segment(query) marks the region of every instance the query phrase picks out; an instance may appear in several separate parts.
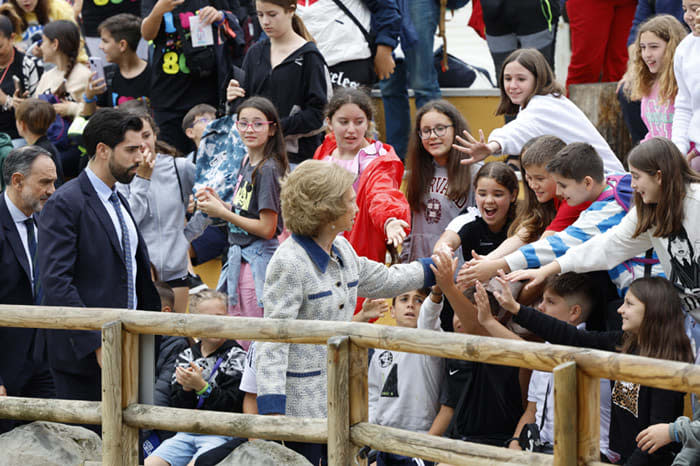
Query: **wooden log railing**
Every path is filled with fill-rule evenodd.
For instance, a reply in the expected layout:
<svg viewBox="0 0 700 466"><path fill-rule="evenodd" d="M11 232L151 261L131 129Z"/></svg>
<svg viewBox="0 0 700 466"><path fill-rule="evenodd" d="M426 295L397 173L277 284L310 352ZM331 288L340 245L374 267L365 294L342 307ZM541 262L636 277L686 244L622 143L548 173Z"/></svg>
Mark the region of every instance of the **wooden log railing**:
<svg viewBox="0 0 700 466"><path fill-rule="evenodd" d="M136 465L138 458L138 428L145 428L291 441L329 443L329 465L340 466L355 464L358 450L364 446L384 451L415 456L456 465L505 463L512 464L597 465L599 456L600 378L619 380L672 390L700 393L700 366L587 349L368 324L315 321L298 321L164 313L122 310L0 305L0 326L81 330L103 330L102 402L0 397L0 418L95 424L101 424L103 429L103 465ZM528 453L421 434L368 423L367 388L367 348L380 348L554 372L555 407L554 455ZM319 419L252 415L160 407L138 404L138 334L193 336L328 345L328 419Z"/></svg>

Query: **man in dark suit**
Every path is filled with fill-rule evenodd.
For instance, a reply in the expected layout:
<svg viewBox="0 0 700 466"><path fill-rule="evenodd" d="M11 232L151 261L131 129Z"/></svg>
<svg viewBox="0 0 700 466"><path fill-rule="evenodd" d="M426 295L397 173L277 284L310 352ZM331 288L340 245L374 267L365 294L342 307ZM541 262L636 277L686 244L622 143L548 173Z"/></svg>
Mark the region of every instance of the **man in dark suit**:
<svg viewBox="0 0 700 466"><path fill-rule="evenodd" d="M36 216L54 190L54 183L57 177L56 168L48 152L36 146L27 146L10 151L3 164L3 176L6 189L0 197L0 304L36 305L41 298L41 290L36 259L37 243ZM0 354L0 396L22 396L48 398L56 396L53 381L46 361L33 358L36 329L0 327L0 340L5 348ZM8 431L16 424L13 420L1 420L0 433Z"/></svg>
<svg viewBox="0 0 700 466"><path fill-rule="evenodd" d="M116 109L101 109L91 117L83 132L83 143L90 157L88 165L80 175L61 186L46 204L42 214L39 229L39 266L45 304L52 306L93 307L151 310L160 310L160 299L150 277L150 264L145 243L136 226L126 201L115 189L115 182L129 183L133 178L146 150L141 133L143 126L141 119ZM59 399L101 400L101 331L50 330L46 332L45 344Z"/></svg>

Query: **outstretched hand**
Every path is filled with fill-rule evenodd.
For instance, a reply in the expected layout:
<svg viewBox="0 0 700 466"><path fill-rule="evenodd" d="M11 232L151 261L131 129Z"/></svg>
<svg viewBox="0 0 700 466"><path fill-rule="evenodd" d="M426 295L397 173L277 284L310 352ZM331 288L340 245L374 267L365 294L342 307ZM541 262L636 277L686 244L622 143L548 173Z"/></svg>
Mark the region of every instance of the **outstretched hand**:
<svg viewBox="0 0 700 466"><path fill-rule="evenodd" d="M402 244L405 239L407 235L405 229L409 227L409 224L403 220L399 219L392 219L386 224L385 231L387 243L397 248Z"/></svg>
<svg viewBox="0 0 700 466"><path fill-rule="evenodd" d="M460 161L460 164L469 165L482 161L493 153L493 152L486 140L483 132L480 128L479 133L479 140L477 140L466 130L463 131L464 138L457 135L454 137L459 144L453 144L452 147L468 156Z"/></svg>
<svg viewBox="0 0 700 466"><path fill-rule="evenodd" d="M475 301L477 309L477 317L478 321L482 326L486 326L486 325L490 320L494 319L486 290L484 286L481 282L476 282L475 288L476 290L474 296Z"/></svg>
<svg viewBox="0 0 700 466"><path fill-rule="evenodd" d="M438 251L432 255L433 262L435 263L430 265L430 267L434 274L437 284L443 291L450 286L454 284L454 274L456 270L458 261L456 257L452 258L450 254L445 251Z"/></svg>
<svg viewBox="0 0 700 466"><path fill-rule="evenodd" d="M648 454L652 454L659 449L671 442L669 430L669 424L665 423L660 423L648 427L640 432L636 437L637 445L642 451L648 452Z"/></svg>
<svg viewBox="0 0 700 466"><path fill-rule="evenodd" d="M516 302L512 294L509 283L504 272L499 269L499 275L495 278L501 286L501 291L495 291L494 294L495 298L504 309L513 314L517 314L520 309L520 304Z"/></svg>
<svg viewBox="0 0 700 466"><path fill-rule="evenodd" d="M514 282L527 280L529 282L525 285L524 290L529 290L542 284L546 280L549 275L542 267L537 269L527 269L519 270L509 273L505 278L509 281Z"/></svg>
<svg viewBox="0 0 700 466"><path fill-rule="evenodd" d="M458 273L457 282L461 285L467 287L472 286L476 281L486 282L496 275L500 266L497 261L489 260L473 251L472 252L473 259L465 263Z"/></svg>

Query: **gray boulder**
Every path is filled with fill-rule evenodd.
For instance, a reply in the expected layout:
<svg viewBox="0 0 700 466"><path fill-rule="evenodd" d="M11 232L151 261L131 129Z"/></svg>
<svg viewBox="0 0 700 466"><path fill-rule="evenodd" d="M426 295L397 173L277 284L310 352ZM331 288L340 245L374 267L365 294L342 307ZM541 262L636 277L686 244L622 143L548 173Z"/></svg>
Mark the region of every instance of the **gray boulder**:
<svg viewBox="0 0 700 466"><path fill-rule="evenodd" d="M313 466L305 457L289 449L278 443L262 440L255 440L245 443L238 447L222 461L217 466L239 466L243 465L250 466Z"/></svg>
<svg viewBox="0 0 700 466"><path fill-rule="evenodd" d="M100 436L85 428L50 422L38 421L18 427L0 436L0 450L3 464L29 466L82 466L85 461L101 461L101 452L102 446Z"/></svg>

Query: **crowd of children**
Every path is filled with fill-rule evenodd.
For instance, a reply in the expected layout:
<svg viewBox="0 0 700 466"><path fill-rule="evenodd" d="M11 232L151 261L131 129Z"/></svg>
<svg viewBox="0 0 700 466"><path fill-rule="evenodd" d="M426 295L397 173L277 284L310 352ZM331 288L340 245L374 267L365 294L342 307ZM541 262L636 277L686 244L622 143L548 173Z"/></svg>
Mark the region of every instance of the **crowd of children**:
<svg viewBox="0 0 700 466"><path fill-rule="evenodd" d="M0 127L14 143L41 146L56 164L56 188L84 169L79 127L103 107L117 107L141 120L142 159L132 182L116 183L146 244L163 311L294 320L374 321L389 311L397 326L593 348L693 364L700 339L700 175L693 169L700 166L700 2L681 1L689 33L673 15L658 15L638 24L623 88L629 100L641 100L641 117L649 130L645 140L628 154L616 154L557 81L545 55L527 47L500 57L498 114L510 119L488 135L473 133L457 108L445 99L431 100L416 110L404 163L391 145L377 140L371 98L364 88L342 83L371 81L371 72L352 74L352 66L371 64L383 79L395 69L391 51L400 36L395 2L330 2L327 11L297 0L149 0L107 4L77 0L66 14L64 0L39 0L30 8L12 1L0 8ZM377 349L368 360L369 422L489 445L551 453L554 441L553 375L545 372ZM319 345L158 337L155 403L180 408L311 417L326 417L326 348ZM682 417L684 393L601 379L600 457L603 462L633 465L696 464L700 422ZM222 436L154 431L144 433L145 465L213 465L246 440ZM336 37L321 28L320 11L342 12L355 37L365 37L362 22L379 29L377 56L366 56L364 43L343 57ZM192 265L218 257L224 262L216 290L191 291ZM325 445L287 442L315 465L328 463ZM376 465L413 465L423 460L378 451ZM504 155L519 157L520 174L506 163L486 158ZM317 44L300 16L305 16L324 42ZM246 2L258 18L246 18ZM325 52L333 55L330 74Z"/></svg>

